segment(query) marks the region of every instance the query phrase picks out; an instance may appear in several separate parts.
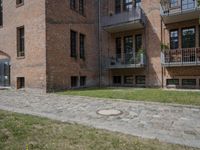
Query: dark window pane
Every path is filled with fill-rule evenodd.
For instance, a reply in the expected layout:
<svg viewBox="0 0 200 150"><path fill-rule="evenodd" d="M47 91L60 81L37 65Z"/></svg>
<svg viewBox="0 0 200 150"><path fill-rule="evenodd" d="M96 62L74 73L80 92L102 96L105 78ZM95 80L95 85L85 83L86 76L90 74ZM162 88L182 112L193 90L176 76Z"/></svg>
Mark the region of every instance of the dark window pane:
<svg viewBox="0 0 200 150"><path fill-rule="evenodd" d="M80 35L80 40L79 38L80 46L80 58L85 58L85 35L81 34Z"/></svg>
<svg viewBox="0 0 200 150"><path fill-rule="evenodd" d="M70 8L75 10L76 8L76 0L70 0Z"/></svg>
<svg viewBox="0 0 200 150"><path fill-rule="evenodd" d="M134 59L133 61L133 37L132 36L128 36L124 38L124 52L125 62L126 64L130 64L133 63Z"/></svg>
<svg viewBox="0 0 200 150"><path fill-rule="evenodd" d="M178 30L172 30L174 31L170 31L170 49L177 49L179 47L179 43Z"/></svg>
<svg viewBox="0 0 200 150"><path fill-rule="evenodd" d="M133 53L133 37L132 36L128 36L124 38L124 53Z"/></svg>
<svg viewBox="0 0 200 150"><path fill-rule="evenodd" d="M17 80L17 89L25 88L25 78L23 77L18 77Z"/></svg>
<svg viewBox="0 0 200 150"><path fill-rule="evenodd" d="M25 41L24 37L25 35L24 31L24 27L21 27L17 28L17 55L18 57L25 56Z"/></svg>
<svg viewBox="0 0 200 150"><path fill-rule="evenodd" d="M133 80L134 80L133 76L125 76L124 79L124 84L133 84Z"/></svg>
<svg viewBox="0 0 200 150"><path fill-rule="evenodd" d="M121 76L113 76L113 84L121 84Z"/></svg>
<svg viewBox="0 0 200 150"><path fill-rule="evenodd" d="M196 86L196 79L182 79L182 85L185 86Z"/></svg>
<svg viewBox="0 0 200 150"><path fill-rule="evenodd" d="M78 85L78 77L76 76L72 76L71 79L71 87L77 87Z"/></svg>
<svg viewBox="0 0 200 150"><path fill-rule="evenodd" d="M71 31L70 38L71 43L70 41L71 45L70 44L71 49L71 57L76 57L77 56L76 51L76 46L77 42L76 41L77 37L77 33L73 31Z"/></svg>
<svg viewBox="0 0 200 150"><path fill-rule="evenodd" d="M182 32L182 48L191 48L195 47L195 28L186 28L188 29L183 29Z"/></svg>
<svg viewBox="0 0 200 150"><path fill-rule="evenodd" d="M80 86L83 86L81 87L86 86L86 76L81 76L80 79Z"/></svg>
<svg viewBox="0 0 200 150"><path fill-rule="evenodd" d="M137 53L142 47L142 35L140 34L141 35L136 35L135 38L135 49Z"/></svg>
<svg viewBox="0 0 200 150"><path fill-rule="evenodd" d="M116 54L117 58L121 58L121 38L116 38Z"/></svg>
<svg viewBox="0 0 200 150"><path fill-rule="evenodd" d="M146 79L145 81L145 76L136 76L136 84L139 85L145 85Z"/></svg>
<svg viewBox="0 0 200 150"><path fill-rule="evenodd" d="M179 83L179 79L167 79L167 85L177 85L178 87Z"/></svg>
<svg viewBox="0 0 200 150"><path fill-rule="evenodd" d="M82 15L84 15L84 0L79 0L79 13Z"/></svg>
<svg viewBox="0 0 200 150"><path fill-rule="evenodd" d="M115 0L115 13L120 13L121 11L121 0Z"/></svg>

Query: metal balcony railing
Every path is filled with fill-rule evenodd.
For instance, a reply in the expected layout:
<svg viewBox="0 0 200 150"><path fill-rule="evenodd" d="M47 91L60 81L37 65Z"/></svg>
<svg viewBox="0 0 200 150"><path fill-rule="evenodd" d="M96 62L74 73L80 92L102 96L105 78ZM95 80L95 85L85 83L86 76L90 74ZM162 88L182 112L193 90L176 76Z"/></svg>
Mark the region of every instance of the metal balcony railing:
<svg viewBox="0 0 200 150"><path fill-rule="evenodd" d="M123 13L114 14L110 14L110 16L106 16L102 17L101 21L101 25L104 27L117 25L130 22L135 21L140 21L144 23L145 17L143 12L141 8L139 7L133 7L131 10L122 12Z"/></svg>
<svg viewBox="0 0 200 150"><path fill-rule="evenodd" d="M188 10L188 12L195 11L200 9L200 5L199 7L197 0L179 0L175 1L167 0L161 0L161 15L164 16L172 14L178 14L183 12L187 12Z"/></svg>
<svg viewBox="0 0 200 150"><path fill-rule="evenodd" d="M110 57L108 60L108 64L107 66L112 69L113 68L140 68L144 67L146 61L144 53L137 53L139 54L133 53L126 53L122 54L118 54L114 57Z"/></svg>
<svg viewBox="0 0 200 150"><path fill-rule="evenodd" d="M181 49L165 50L165 52L162 52L161 55L161 60L163 65L168 66L181 66L200 65L200 48L183 48Z"/></svg>

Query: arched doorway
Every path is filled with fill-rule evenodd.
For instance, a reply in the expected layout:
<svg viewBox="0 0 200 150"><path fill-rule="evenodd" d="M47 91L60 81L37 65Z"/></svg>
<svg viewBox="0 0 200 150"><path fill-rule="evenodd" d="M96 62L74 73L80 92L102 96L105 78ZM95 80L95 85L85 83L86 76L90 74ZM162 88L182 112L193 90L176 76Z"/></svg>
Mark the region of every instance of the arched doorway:
<svg viewBox="0 0 200 150"><path fill-rule="evenodd" d="M9 87L10 85L10 57L6 54L4 52L0 51L0 87Z"/></svg>

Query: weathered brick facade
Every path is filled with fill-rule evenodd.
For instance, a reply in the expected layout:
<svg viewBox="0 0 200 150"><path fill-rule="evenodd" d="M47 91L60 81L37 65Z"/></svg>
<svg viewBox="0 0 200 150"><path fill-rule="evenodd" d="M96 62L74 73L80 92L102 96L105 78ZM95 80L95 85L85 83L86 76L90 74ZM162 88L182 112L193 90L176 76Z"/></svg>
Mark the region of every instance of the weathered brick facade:
<svg viewBox="0 0 200 150"><path fill-rule="evenodd" d="M175 29L179 29L179 42L181 39L181 29L187 27L195 26L196 32L196 47L200 47L199 38L199 22L197 18L190 20L180 21L173 23L165 23L161 15L160 0L141 0L141 9L143 16L140 21L144 21L125 25L111 29L105 29L102 18L115 15L115 0L85 0L84 11L84 15L79 13L79 6L77 1L76 11L70 8L70 0L24 0L24 4L18 7L15 0L3 0L3 25L0 29L0 60L6 59L10 59L10 79L11 87L17 88L17 77L25 77L25 88L37 88L47 91L61 90L71 88L71 76L78 77L78 83L77 88L80 88L80 76L86 76L86 83L85 87L98 86L113 86L113 76L122 76L122 84L119 86L126 86L124 79L125 76L133 76L133 83L127 86L140 86L136 84L136 80L137 76L145 77L145 87L166 87L166 79L179 79L181 88L181 79L196 79L197 81L195 88L200 88L200 69L197 65L183 66L176 66L170 67L162 66L161 57L161 43L169 44L169 31ZM124 48L123 39L127 36L132 36L133 40L133 47L135 47L135 38L138 34L142 35L142 48L144 51L145 62L143 66L132 66L116 68L108 68L110 59L116 55L116 47L115 40L120 37L122 40L121 42L122 56ZM17 28L24 25L25 33L25 57L17 57ZM77 32L77 54L76 58L70 57L70 30ZM85 58L81 60L79 51L80 45L80 34L85 35ZM181 49L181 41L179 47ZM120 8L123 9L123 4Z"/></svg>
<svg viewBox="0 0 200 150"><path fill-rule="evenodd" d="M17 77L25 77L26 83L26 88L34 88L45 89L46 87L46 37L45 13L45 0L35 0L33 1L29 0L25 0L25 4L20 7L16 7L16 0L3 0L3 25L0 29L0 51L4 52L10 58L11 72L11 86L16 88L17 80L16 82ZM25 32L25 58L17 58L17 45L16 41L17 33L16 27L24 26Z"/></svg>

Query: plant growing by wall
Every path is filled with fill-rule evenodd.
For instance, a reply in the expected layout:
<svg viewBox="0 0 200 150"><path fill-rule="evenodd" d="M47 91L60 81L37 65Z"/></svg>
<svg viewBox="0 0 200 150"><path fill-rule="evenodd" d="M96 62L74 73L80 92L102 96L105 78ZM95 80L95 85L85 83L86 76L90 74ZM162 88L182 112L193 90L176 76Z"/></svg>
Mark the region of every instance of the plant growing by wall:
<svg viewBox="0 0 200 150"><path fill-rule="evenodd" d="M199 7L200 5L200 0L197 0L197 3Z"/></svg>
<svg viewBox="0 0 200 150"><path fill-rule="evenodd" d="M161 51L164 52L170 49L169 48L168 43L167 45L163 43L161 43Z"/></svg>

